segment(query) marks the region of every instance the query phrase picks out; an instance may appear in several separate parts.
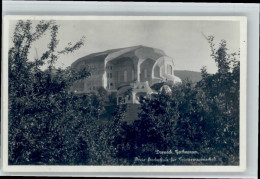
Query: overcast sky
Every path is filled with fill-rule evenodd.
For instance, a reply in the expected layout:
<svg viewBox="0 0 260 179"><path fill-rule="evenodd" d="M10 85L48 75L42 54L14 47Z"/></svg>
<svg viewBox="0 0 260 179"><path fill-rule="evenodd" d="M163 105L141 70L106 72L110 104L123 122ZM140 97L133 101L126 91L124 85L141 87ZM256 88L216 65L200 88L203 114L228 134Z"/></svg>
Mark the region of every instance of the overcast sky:
<svg viewBox="0 0 260 179"><path fill-rule="evenodd" d="M84 20L86 21L56 21L60 26L58 37L60 41L59 46L59 50L66 46L69 42L75 42L83 36L86 36L86 41L84 46L72 54L62 56L56 64L57 68L61 66L66 67L70 65L79 58L92 53L118 48L141 45L157 48L162 50L175 61L175 70L184 70L199 71L203 66L207 66L209 73L216 73L216 65L214 61L210 56L210 48L208 43L202 34L215 36L215 43L218 44L221 39L225 39L230 52L238 52L240 44L240 39L239 22L233 21L188 21L164 20L153 21L133 20L123 21L119 20L115 21L110 20L96 21ZM50 38L44 38L33 45L31 56L35 56L36 49L39 56L45 51ZM15 22L11 23L11 28L14 27Z"/></svg>

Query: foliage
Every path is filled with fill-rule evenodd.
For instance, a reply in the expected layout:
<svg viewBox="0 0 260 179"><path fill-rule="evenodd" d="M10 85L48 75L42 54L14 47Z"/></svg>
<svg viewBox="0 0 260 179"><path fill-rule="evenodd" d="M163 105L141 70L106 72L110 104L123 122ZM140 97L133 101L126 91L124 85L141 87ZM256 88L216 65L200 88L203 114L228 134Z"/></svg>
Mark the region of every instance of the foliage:
<svg viewBox="0 0 260 179"><path fill-rule="evenodd" d="M114 105L118 104L117 103L117 96L116 92L113 92L109 94L108 97L109 104Z"/></svg>
<svg viewBox="0 0 260 179"><path fill-rule="evenodd" d="M70 86L76 81L87 77L91 74L84 69L78 72L71 68L63 69L55 69L53 64L64 54L71 53L78 49L84 45L84 37L73 45L71 43L61 51L57 50L59 42L57 38L59 26L53 21L41 21L35 26L29 21L19 21L16 26L13 38L13 45L9 51L9 164L64 164L68 165L77 164L103 164L107 162L111 164L116 160L112 157L113 149L108 147L107 141L112 131L109 123L102 125L97 121L104 108L101 98L103 97L101 92L97 95L91 94L79 96L69 92ZM45 36L48 32L50 35L50 41L45 52L38 59L29 59L30 50L34 42ZM47 63L48 69L42 72L41 67Z"/></svg>
<svg viewBox="0 0 260 179"><path fill-rule="evenodd" d="M224 40L221 41L217 50L214 48L213 37L207 37L212 52L211 56L215 60L218 70L216 74L208 74L206 67L202 68L201 73L202 79L195 86L189 81L185 81L180 85L170 86L172 89L172 94L168 94L163 92L153 96L151 99L147 98L141 104L139 115L139 120L135 121L132 125L122 125L122 129L117 138L118 157L127 158L130 164L163 164L190 165L194 164L207 165L238 165L239 161L239 81L240 77L239 70L239 62L237 59L238 54L235 53L229 54ZM217 159L212 162L193 162L185 163L178 160L172 163L162 161L153 163L151 162L135 161L135 158L146 159L150 157L159 159L162 155L158 155L157 150L162 151L186 150L191 151L198 151L197 158L207 158L214 157ZM177 157L174 153L171 155L163 155L169 157Z"/></svg>
<svg viewBox="0 0 260 179"><path fill-rule="evenodd" d="M196 100L199 95L197 91L190 82L184 82L183 84L172 87L173 91L172 94L165 93L164 91L152 97L151 99L147 98L142 101L139 115L139 119L130 125L122 125L122 129L123 129L117 138L117 147L119 148L118 157L126 158L129 160L129 164L147 164L145 163L139 163L134 161L134 157L145 158L153 157L152 158L161 157L154 151L158 150L163 151L168 151L176 149L183 150L199 150L205 139L205 133L200 132L204 130L204 121L205 111L200 106L200 101ZM158 165L158 162L151 162L150 164ZM159 164L170 164L167 162L162 162Z"/></svg>
<svg viewBox="0 0 260 179"><path fill-rule="evenodd" d="M240 64L238 58L240 53L233 53L229 54L226 45L226 41L222 40L217 51L214 47L213 40L214 38L211 36L207 38L210 45L212 53L211 56L217 62L218 70L216 74L211 75L207 73L206 68L202 68L202 73L203 79L196 86L201 89L206 97L204 100L209 110L207 116L212 120L211 125L211 130L209 134L212 137L211 144L215 149L217 151L223 151L218 155L222 155L223 163L228 163L239 164L239 119L240 79Z"/></svg>

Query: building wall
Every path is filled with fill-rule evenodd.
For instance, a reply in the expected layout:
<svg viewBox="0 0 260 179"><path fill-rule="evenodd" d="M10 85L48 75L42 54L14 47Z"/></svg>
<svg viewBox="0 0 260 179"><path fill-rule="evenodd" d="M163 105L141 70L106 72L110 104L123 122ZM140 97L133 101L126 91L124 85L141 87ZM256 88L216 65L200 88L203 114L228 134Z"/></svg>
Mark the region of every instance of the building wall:
<svg viewBox="0 0 260 179"><path fill-rule="evenodd" d="M101 55L100 56L96 56L91 58L92 59L83 60L73 66L74 69L79 70L83 68L84 68L91 73L91 76L82 80L80 80L74 83L72 90L73 91L77 91L78 93L82 93L95 92L97 88L104 87L103 82L103 75L105 72L104 59L105 57Z"/></svg>
<svg viewBox="0 0 260 179"><path fill-rule="evenodd" d="M104 77L104 84L105 89L110 90L116 89L115 83L116 79L115 67L112 63L108 63L105 68L106 68L106 71Z"/></svg>
<svg viewBox="0 0 260 179"><path fill-rule="evenodd" d="M174 64L172 59L168 57L163 57L164 59L164 64L161 68L161 75L166 81L170 81L174 82ZM171 71L168 70L168 66L170 66Z"/></svg>
<svg viewBox="0 0 260 179"><path fill-rule="evenodd" d="M149 85L152 81L152 74L153 66L155 63L155 61L151 59L147 59L143 61L140 66L140 82L143 82L148 81L149 83Z"/></svg>
<svg viewBox="0 0 260 179"><path fill-rule="evenodd" d="M163 56L157 60L153 66L152 75L152 81L150 85L157 83L161 81L170 81L174 82L174 64L172 59L166 56Z"/></svg>
<svg viewBox="0 0 260 179"><path fill-rule="evenodd" d="M116 91L118 87L132 83L136 81L144 82L148 81L149 86L164 81L170 81L175 82L174 73L174 65L173 61L170 57L164 56L158 57L158 59L151 59L155 56L148 55L145 59L145 54L141 51L137 51L142 58L130 57L118 57L110 60L106 63L106 55L94 55L89 57L85 59L81 59L78 63L74 64L73 67L78 70L82 68L86 68L90 71L91 75L90 77L79 81L75 82L72 89L82 93L95 92L98 88L103 87L109 91Z"/></svg>
<svg viewBox="0 0 260 179"><path fill-rule="evenodd" d="M134 63L133 63L132 59L128 58L120 58L111 61L107 63L107 67L108 66L112 65L113 67L113 77L112 79L108 79L114 84L114 89L116 89L120 86L131 83L132 82L136 79L135 76L136 71L134 67Z"/></svg>
<svg viewBox="0 0 260 179"><path fill-rule="evenodd" d="M94 75L88 78L85 78L84 81L84 92L94 92L101 87L103 87L102 74L100 75Z"/></svg>

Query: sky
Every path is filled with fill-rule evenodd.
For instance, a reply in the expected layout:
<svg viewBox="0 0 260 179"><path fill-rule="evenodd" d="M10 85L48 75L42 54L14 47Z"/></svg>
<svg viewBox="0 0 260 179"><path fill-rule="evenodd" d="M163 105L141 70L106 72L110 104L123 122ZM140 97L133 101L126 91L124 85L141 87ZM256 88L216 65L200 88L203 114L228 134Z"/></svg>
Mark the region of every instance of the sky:
<svg viewBox="0 0 260 179"><path fill-rule="evenodd" d="M120 20L91 20L77 21L56 21L58 25L60 25L58 36L59 41L58 50L63 49L69 42L76 43L82 36L86 37L85 45L83 47L71 54L67 54L61 57L56 63L56 67L65 67L70 66L73 62L82 57L92 53L113 49L141 45L156 48L163 50L165 54L173 59L175 64L175 70L181 70L200 71L202 66L206 66L209 73L215 73L217 69L215 62L210 56L211 52L208 42L202 34L214 36L216 47L219 44L221 39L225 39L227 42L227 46L230 52L238 52L240 45L240 32L239 27L240 25L238 21L203 21L159 20L128 20L124 21ZM39 57L46 49L49 42L49 35L47 32L45 36L33 45L30 56L32 58L36 56L36 50ZM14 28L15 22L10 23L11 29Z"/></svg>

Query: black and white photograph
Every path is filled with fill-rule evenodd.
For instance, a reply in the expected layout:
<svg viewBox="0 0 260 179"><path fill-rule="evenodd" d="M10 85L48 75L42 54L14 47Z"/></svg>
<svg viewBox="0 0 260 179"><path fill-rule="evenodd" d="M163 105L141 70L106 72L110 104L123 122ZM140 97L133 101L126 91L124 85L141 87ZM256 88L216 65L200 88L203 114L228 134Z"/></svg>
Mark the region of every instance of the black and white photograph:
<svg viewBox="0 0 260 179"><path fill-rule="evenodd" d="M242 16L101 16L5 16L4 21L5 48L3 61L4 71L3 122L3 155L3 171L62 171L66 172L79 171L102 171L127 172L174 171L244 171L246 164L246 112L247 18Z"/></svg>

